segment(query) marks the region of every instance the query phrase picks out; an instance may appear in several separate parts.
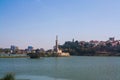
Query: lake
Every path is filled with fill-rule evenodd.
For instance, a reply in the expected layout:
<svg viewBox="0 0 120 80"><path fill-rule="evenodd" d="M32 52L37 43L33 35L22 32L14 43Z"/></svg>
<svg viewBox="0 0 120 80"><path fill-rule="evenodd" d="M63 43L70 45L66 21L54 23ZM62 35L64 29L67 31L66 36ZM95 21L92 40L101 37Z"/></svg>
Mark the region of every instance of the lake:
<svg viewBox="0 0 120 80"><path fill-rule="evenodd" d="M10 72L14 73L17 79L35 80L120 80L120 57L103 57L85 56L73 56L69 57L44 57L39 59L21 58L0 58L0 77L4 76L6 73Z"/></svg>

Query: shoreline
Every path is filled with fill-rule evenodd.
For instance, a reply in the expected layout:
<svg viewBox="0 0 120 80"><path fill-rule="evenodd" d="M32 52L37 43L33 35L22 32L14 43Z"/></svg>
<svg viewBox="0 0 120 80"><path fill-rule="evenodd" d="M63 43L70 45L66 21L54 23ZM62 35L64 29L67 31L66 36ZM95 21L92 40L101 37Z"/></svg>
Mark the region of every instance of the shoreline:
<svg viewBox="0 0 120 80"><path fill-rule="evenodd" d="M28 56L0 56L0 58L31 58ZM101 55L89 56L85 56L85 55L82 57L120 57L120 56L114 56L116 55L112 56ZM45 57L55 57L53 56L44 56ZM78 56L76 55L71 55L74 56ZM58 56L61 57L65 57L63 56ZM80 57L79 55L78 57ZM43 56L42 56L42 57L43 57Z"/></svg>
<svg viewBox="0 0 120 80"><path fill-rule="evenodd" d="M0 58L30 58L27 56L0 56Z"/></svg>

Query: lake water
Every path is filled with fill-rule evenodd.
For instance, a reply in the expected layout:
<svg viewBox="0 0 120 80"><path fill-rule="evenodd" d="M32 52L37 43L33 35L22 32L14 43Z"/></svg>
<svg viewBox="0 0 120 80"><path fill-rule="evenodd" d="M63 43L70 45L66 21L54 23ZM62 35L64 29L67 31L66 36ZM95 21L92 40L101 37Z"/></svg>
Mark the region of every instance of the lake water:
<svg viewBox="0 0 120 80"><path fill-rule="evenodd" d="M35 80L120 80L120 57L88 57L76 56L73 56L69 57L52 57L36 59L24 58L0 58L0 77L1 77L7 73L10 72L14 73L17 79Z"/></svg>

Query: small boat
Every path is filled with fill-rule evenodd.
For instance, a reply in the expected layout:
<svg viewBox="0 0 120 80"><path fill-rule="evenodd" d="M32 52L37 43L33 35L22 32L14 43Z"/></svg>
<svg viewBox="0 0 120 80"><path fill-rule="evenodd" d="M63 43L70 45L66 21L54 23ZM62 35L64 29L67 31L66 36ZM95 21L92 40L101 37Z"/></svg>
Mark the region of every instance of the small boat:
<svg viewBox="0 0 120 80"><path fill-rule="evenodd" d="M36 53L31 53L27 54L30 58L40 58L40 54Z"/></svg>

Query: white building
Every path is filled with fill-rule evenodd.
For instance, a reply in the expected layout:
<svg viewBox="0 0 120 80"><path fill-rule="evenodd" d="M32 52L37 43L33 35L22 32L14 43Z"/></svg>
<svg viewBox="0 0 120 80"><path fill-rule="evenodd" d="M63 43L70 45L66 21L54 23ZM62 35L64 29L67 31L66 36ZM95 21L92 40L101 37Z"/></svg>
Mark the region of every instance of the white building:
<svg viewBox="0 0 120 80"><path fill-rule="evenodd" d="M58 44L58 36L56 36L56 40L55 44L56 42L55 50L54 48L56 55L56 56L61 57L59 56L63 57L67 57L71 55L69 53L61 52L63 51L59 49Z"/></svg>

